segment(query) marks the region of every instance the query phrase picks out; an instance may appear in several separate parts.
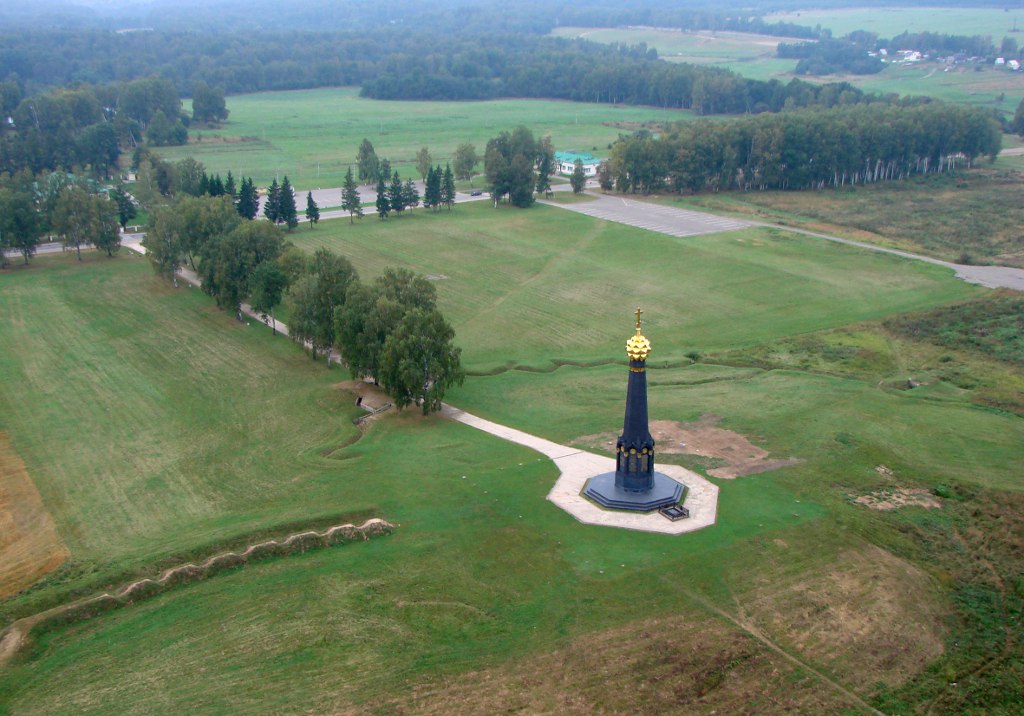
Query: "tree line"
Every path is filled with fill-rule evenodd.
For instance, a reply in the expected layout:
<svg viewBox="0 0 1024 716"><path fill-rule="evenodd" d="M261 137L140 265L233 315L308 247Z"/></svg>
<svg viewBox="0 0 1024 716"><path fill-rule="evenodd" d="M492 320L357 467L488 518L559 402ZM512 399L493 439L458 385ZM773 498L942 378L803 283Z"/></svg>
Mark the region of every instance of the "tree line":
<svg viewBox="0 0 1024 716"><path fill-rule="evenodd" d="M425 414L438 409L446 389L462 380L459 349L453 345L454 331L436 307L436 291L429 281L404 269L388 269L370 284L362 284L349 260L321 248L311 257L287 242L283 230L271 222L248 220L240 216L229 196L180 196L174 203L154 209L143 245L157 273L174 281L183 264L192 268L201 279L201 289L214 298L218 306L242 319L241 304L247 301L276 329L275 309L283 302L288 305L290 338L310 347L314 360L319 354L329 360L332 349L337 349L354 377L377 379L401 408L418 402Z"/></svg>
<svg viewBox="0 0 1024 716"><path fill-rule="evenodd" d="M12 77L0 83L0 103L4 120L0 125L0 172L15 173L25 168L34 173L63 168L79 167L106 179L116 167L123 148L132 149L145 145L156 146L183 144L189 139L186 124L193 120L181 111L182 104L174 84L167 79L149 78L108 85L80 85L52 90L36 95L26 95L20 82ZM205 97L193 111L195 121L210 121L228 116L223 93L197 82L198 97Z"/></svg>
<svg viewBox="0 0 1024 716"><path fill-rule="evenodd" d="M1001 146L1001 127L990 113L978 108L934 102L910 106L860 105L751 116L718 122L702 121L676 124L660 138L643 131L615 142L602 183L610 190L647 193L657 191L693 192L726 190L809 189L901 179L913 173L948 171L961 164L968 166L980 157L996 158Z"/></svg>
<svg viewBox="0 0 1024 716"><path fill-rule="evenodd" d="M66 248L75 250L80 261L82 246L92 245L112 256L120 249L119 223L122 227L135 213L135 208L122 184L118 183L108 191L91 178L60 171L34 176L29 172L23 171L13 175L0 175L0 268L8 266L7 251L17 251L27 265L45 236L57 236Z"/></svg>

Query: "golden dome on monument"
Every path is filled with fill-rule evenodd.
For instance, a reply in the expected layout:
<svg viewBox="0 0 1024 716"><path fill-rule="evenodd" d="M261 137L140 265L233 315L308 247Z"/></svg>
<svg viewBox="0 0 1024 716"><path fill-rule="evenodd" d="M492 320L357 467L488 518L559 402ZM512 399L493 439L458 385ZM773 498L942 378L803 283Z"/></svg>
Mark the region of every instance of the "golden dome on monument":
<svg viewBox="0 0 1024 716"><path fill-rule="evenodd" d="M636 311L636 334L626 341L626 353L630 360L635 361L645 361L651 350L651 343L641 332L641 318L642 312L639 306Z"/></svg>
<svg viewBox="0 0 1024 716"><path fill-rule="evenodd" d="M626 352L630 360L639 361L645 361L651 349L651 342L644 336L638 334L630 338L626 344Z"/></svg>

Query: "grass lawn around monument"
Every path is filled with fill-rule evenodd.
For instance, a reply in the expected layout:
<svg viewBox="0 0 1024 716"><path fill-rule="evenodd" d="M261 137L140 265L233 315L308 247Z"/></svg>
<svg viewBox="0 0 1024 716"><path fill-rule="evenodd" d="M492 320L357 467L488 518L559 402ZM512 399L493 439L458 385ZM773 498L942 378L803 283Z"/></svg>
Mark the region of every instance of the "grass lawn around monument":
<svg viewBox="0 0 1024 716"><path fill-rule="evenodd" d="M548 371L561 362L594 363L616 359L632 306L643 305L653 332L664 326L655 360L684 361L686 353L753 345L784 335L807 332L939 304L976 294L978 289L952 279L950 270L772 229L754 229L685 238L675 238L545 206L523 210L478 203L457 206L452 212L418 212L384 222L371 215L351 226L347 220L322 222L313 230L297 229L290 240L310 252L322 246L349 257L365 279L379 274L386 266L403 266L436 278L441 308L455 326L467 370L483 373L515 366Z"/></svg>
<svg viewBox="0 0 1024 716"><path fill-rule="evenodd" d="M341 186L348 167L355 169L356 155L362 139L370 139L379 158L388 158L403 177L417 176L416 153L427 145L435 163L449 163L459 143L472 142L480 158L479 172L483 172L483 156L487 141L501 132L525 124L538 139L549 133L558 150L594 151L603 155L618 135L644 123L689 120L692 112L645 107L523 99L454 102L430 101L388 101L360 98L358 88L326 88L229 96L230 119L219 129L193 129L187 146L159 148L160 155L174 162L190 155L204 164L209 172L253 177L258 187L268 187L273 178L287 175L297 190Z"/></svg>
<svg viewBox="0 0 1024 716"><path fill-rule="evenodd" d="M89 620L48 629L0 673L0 711L48 714L101 712L399 712L566 712L698 710L840 712L851 704L809 671L795 666L749 634L752 630L884 710L905 712L945 691L949 673L977 685L976 667L999 651L1015 605L977 564L1010 578L1020 565L999 540L1017 530L1024 424L1018 416L970 404L967 393L892 390L907 353L886 360L863 352L890 343L870 322L985 294L938 268L763 229L676 240L546 207L522 211L478 205L391 221L329 222L290 235L304 249L327 246L352 258L366 280L389 264L433 274L473 374L448 396L459 407L563 443L620 428L626 369L618 363L635 303L643 304L654 349L649 375L652 419L691 421L709 412L774 456L804 461L781 470L716 482L721 488L717 525L679 538L585 526L543 499L557 475L553 464L537 454L459 424L410 412L386 415L361 435L352 425L352 397L335 386L349 375L311 361L293 344L261 326L238 324L196 289L169 287L139 258L41 257L0 277L0 422L40 491L72 555L68 567L1 607L6 616L49 604L77 587L93 588L245 537L320 521L375 515L399 525L392 536L250 565ZM865 320L845 371L801 369L805 359L756 365L761 346L809 336ZM875 511L853 503L853 497L899 487L945 495L942 510ZM680 638L663 647L649 641L667 630ZM607 670L620 661L634 667L627 675ZM1002 661L988 668L1013 679Z"/></svg>

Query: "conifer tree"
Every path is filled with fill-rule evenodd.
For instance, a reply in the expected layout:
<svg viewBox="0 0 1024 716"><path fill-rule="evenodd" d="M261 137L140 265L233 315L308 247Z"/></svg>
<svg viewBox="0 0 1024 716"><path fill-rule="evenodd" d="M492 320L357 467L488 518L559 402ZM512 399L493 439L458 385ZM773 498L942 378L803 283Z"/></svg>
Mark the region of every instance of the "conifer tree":
<svg viewBox="0 0 1024 716"><path fill-rule="evenodd" d="M252 179L243 177L236 205L236 209L240 216L249 220L254 220L257 215L259 206L258 195L257 190L253 183Z"/></svg>
<svg viewBox="0 0 1024 716"><path fill-rule="evenodd" d="M286 174L281 184L278 202L278 221L287 225L289 232L297 226L298 222L294 191Z"/></svg>
<svg viewBox="0 0 1024 716"><path fill-rule="evenodd" d="M349 167L344 182L342 190L342 209L350 213L350 224L354 223L353 216L363 217L363 211L360 197L351 167Z"/></svg>
<svg viewBox="0 0 1024 716"><path fill-rule="evenodd" d="M224 193L232 197L232 200L237 199L237 190L236 183L231 171L229 169L224 185Z"/></svg>
<svg viewBox="0 0 1024 716"><path fill-rule="evenodd" d="M418 206L420 202L420 196L417 187L411 178L406 180L402 187L402 201L404 208L412 209Z"/></svg>
<svg viewBox="0 0 1024 716"><path fill-rule="evenodd" d="M393 174L390 186L388 190L388 200L392 211L399 217L405 208L403 185L397 170Z"/></svg>
<svg viewBox="0 0 1024 716"><path fill-rule="evenodd" d="M307 219L310 224L311 230L315 224L319 221L320 215L319 209L314 199L310 190L307 194L307 205L305 213Z"/></svg>
<svg viewBox="0 0 1024 716"><path fill-rule="evenodd" d="M384 179L380 178L377 183L376 191L377 195L376 202L376 206L378 217L382 220L386 220L391 208L388 196L387 188Z"/></svg>
<svg viewBox="0 0 1024 716"><path fill-rule="evenodd" d="M281 220L280 217L280 187L275 177L268 190L266 198L264 202L263 211L265 218L275 224L279 224Z"/></svg>
<svg viewBox="0 0 1024 716"><path fill-rule="evenodd" d="M445 170L443 175L441 184L440 201L450 210L455 201L455 196L456 192L454 176L450 165L446 164Z"/></svg>
<svg viewBox="0 0 1024 716"><path fill-rule="evenodd" d="M441 201L440 193L441 191L441 173L440 168L429 167L425 179L425 184L423 198L423 203L424 207L436 210Z"/></svg>

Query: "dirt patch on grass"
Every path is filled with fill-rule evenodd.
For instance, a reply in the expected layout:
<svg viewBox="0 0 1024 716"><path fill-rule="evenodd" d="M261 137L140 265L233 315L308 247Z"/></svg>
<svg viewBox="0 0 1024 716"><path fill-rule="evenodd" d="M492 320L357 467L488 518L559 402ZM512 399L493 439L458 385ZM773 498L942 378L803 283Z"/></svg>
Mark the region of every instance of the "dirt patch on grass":
<svg viewBox="0 0 1024 716"><path fill-rule="evenodd" d="M789 645L803 658L826 667L845 685L855 690L871 691L880 683L896 687L920 672L943 653L945 606L929 576L913 565L878 547L867 547L841 552L834 563L796 575L796 580L788 583L766 583L737 601L742 612L766 634L781 645Z"/></svg>
<svg viewBox="0 0 1024 716"><path fill-rule="evenodd" d="M572 639L567 646L549 652L516 659L496 667L413 685L402 697L354 707L335 705L334 713L348 714L385 712L399 714L630 714L676 713L699 714L770 713L839 713L851 705L815 678L798 670L789 662L731 626L697 612L686 616L649 620Z"/></svg>
<svg viewBox="0 0 1024 716"><path fill-rule="evenodd" d="M45 506L20 457L14 452L6 432L0 431L0 598L8 597L26 588L61 565L70 553L59 536L54 523Z"/></svg>
<svg viewBox="0 0 1024 716"><path fill-rule="evenodd" d="M875 510L888 511L910 506L917 506L929 509L941 509L942 505L939 499L928 490L920 488L893 488L880 490L856 497L853 502Z"/></svg>
<svg viewBox="0 0 1024 716"><path fill-rule="evenodd" d="M717 461L721 465L706 471L713 477L728 479L755 474L801 463L799 458L771 458L767 451L751 443L749 439L738 433L717 426L723 417L706 413L695 422L687 423L664 420L651 421L649 425L651 433L656 442L656 454L682 454L695 455ZM614 453L616 433L603 433L577 438L576 443Z"/></svg>

